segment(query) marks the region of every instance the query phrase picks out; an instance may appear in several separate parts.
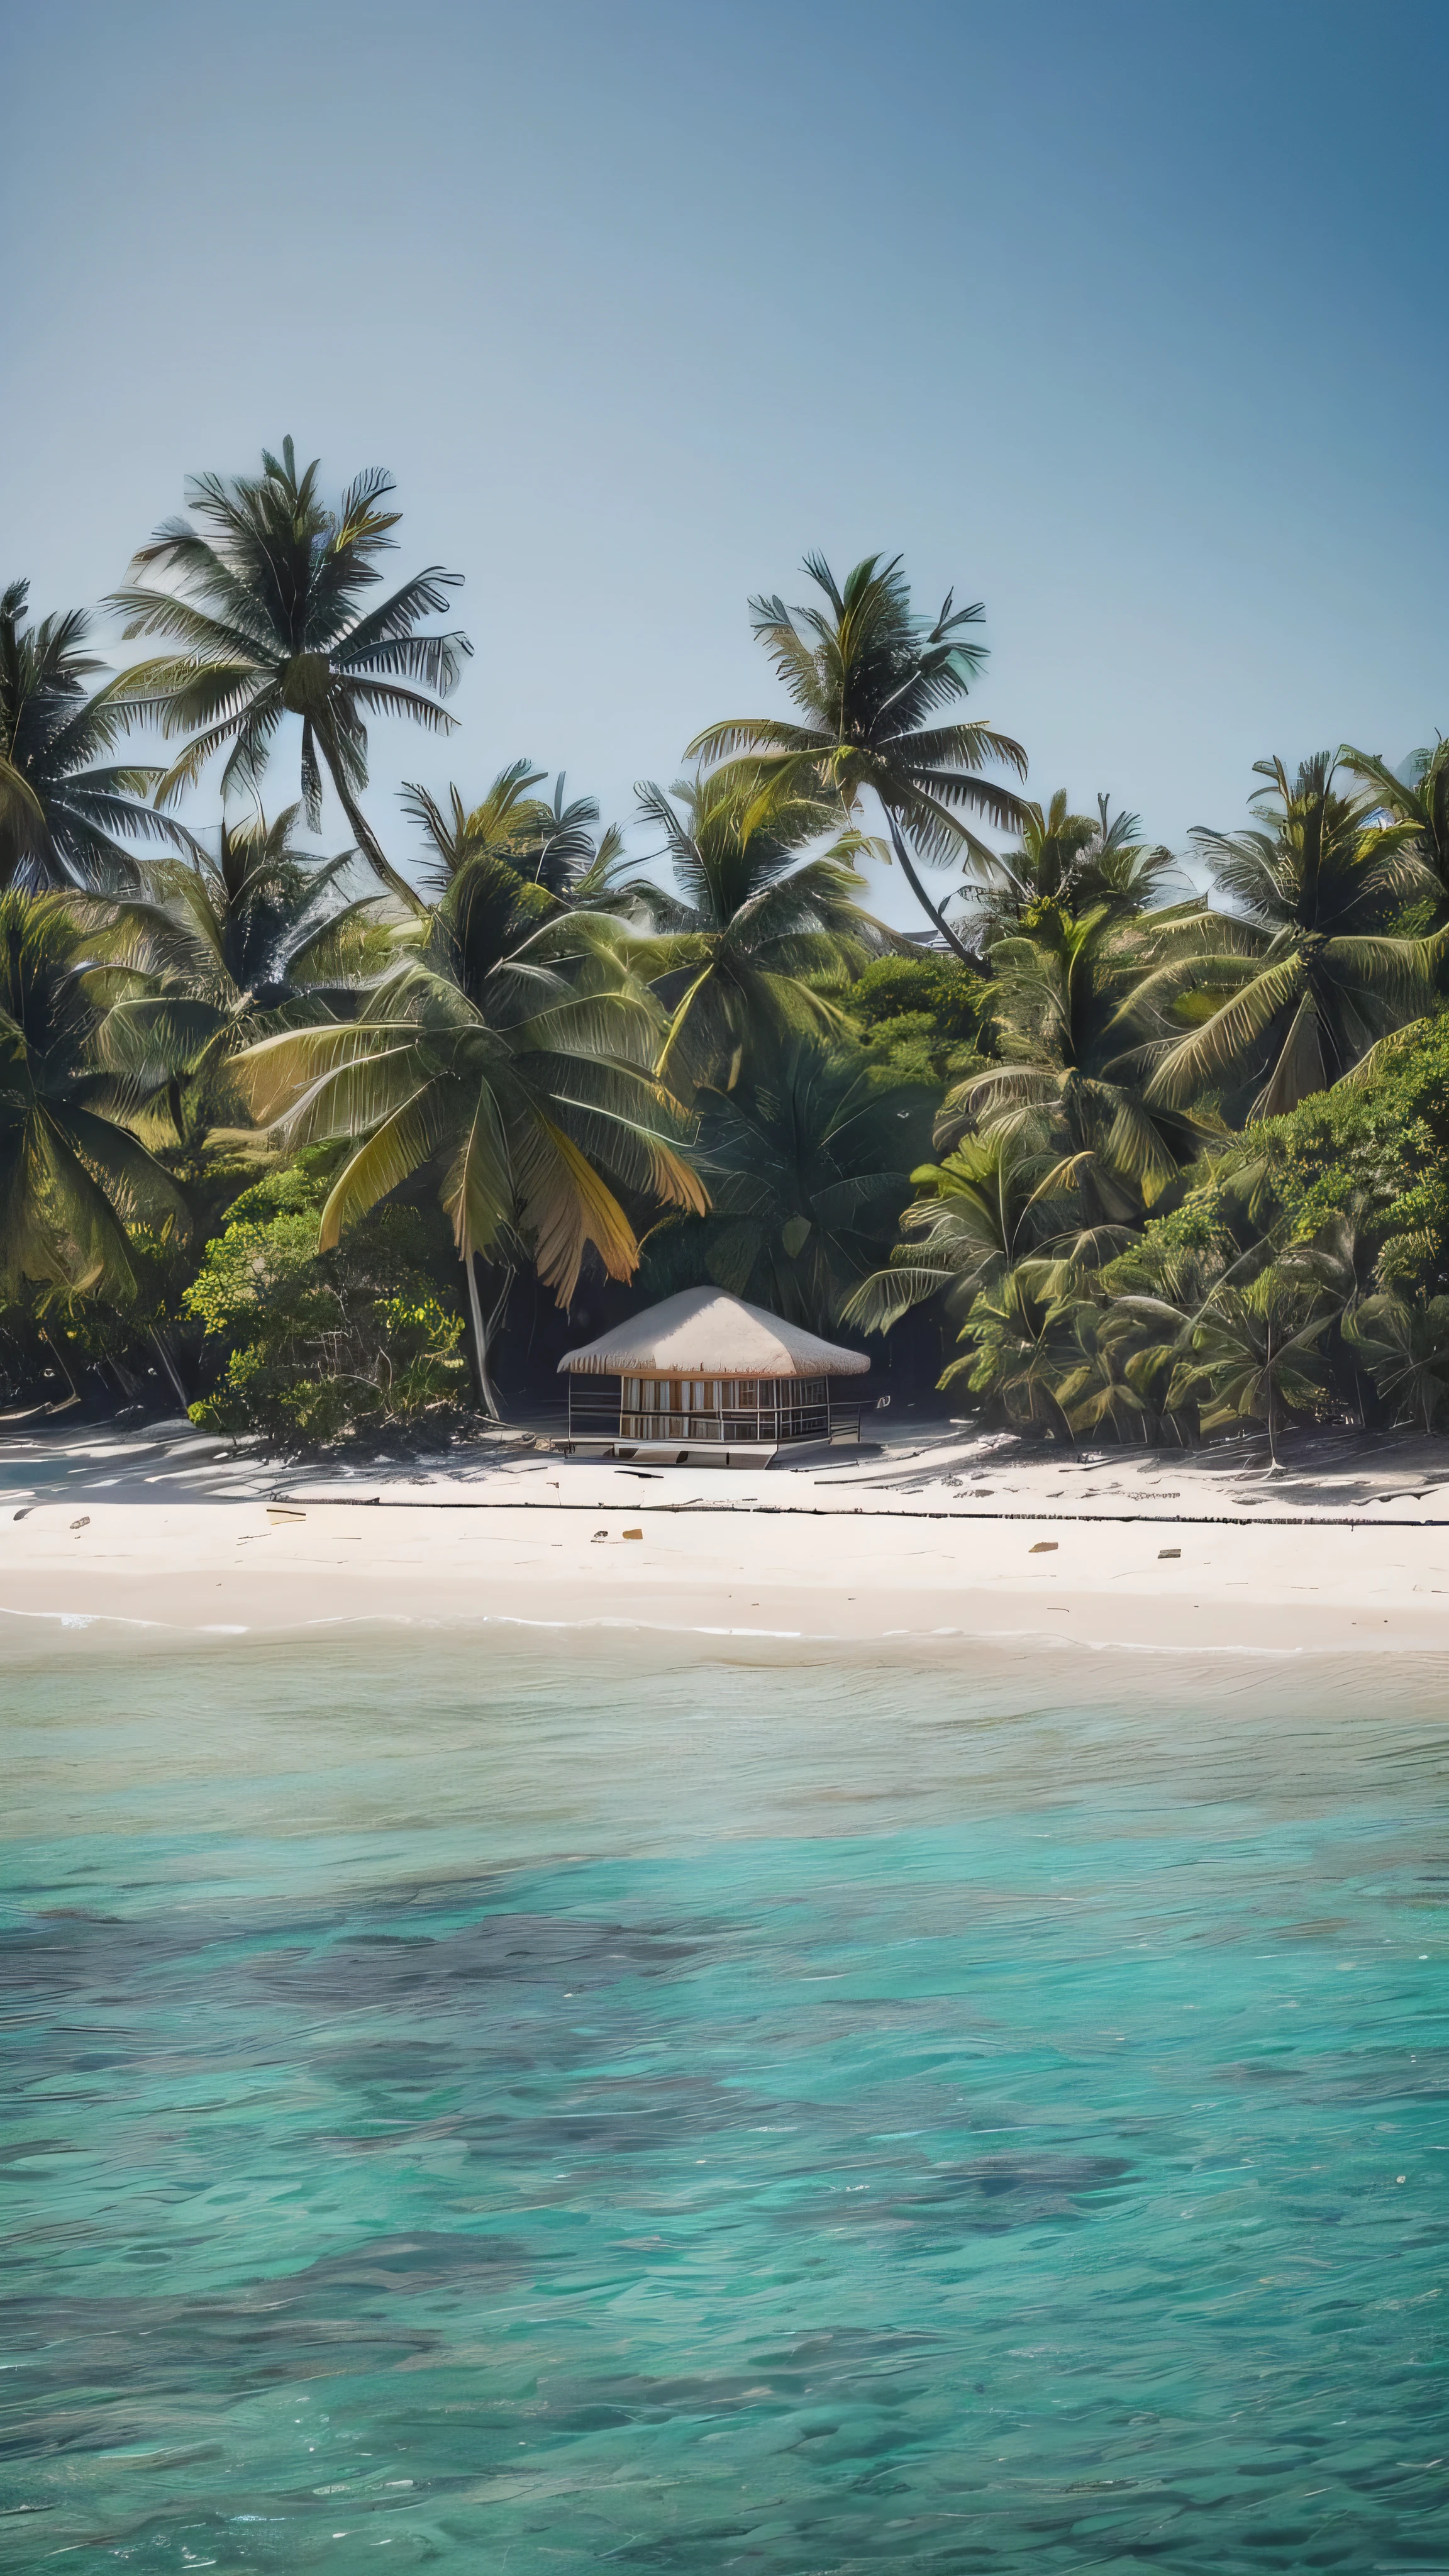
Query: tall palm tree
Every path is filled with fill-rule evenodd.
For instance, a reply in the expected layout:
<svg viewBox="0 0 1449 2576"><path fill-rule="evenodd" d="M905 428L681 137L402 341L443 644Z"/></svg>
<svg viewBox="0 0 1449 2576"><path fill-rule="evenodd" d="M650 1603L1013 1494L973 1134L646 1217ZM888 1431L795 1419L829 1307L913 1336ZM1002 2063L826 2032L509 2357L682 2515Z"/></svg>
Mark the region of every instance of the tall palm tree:
<svg viewBox="0 0 1449 2576"><path fill-rule="evenodd" d="M430 565L374 607L364 605L401 514L379 506L395 486L384 469L367 469L348 487L335 513L320 498L317 460L299 476L290 437L280 459L264 450L260 478L205 475L192 481L187 498L201 529L183 518L166 524L132 561L130 582L109 603L124 616L126 637L165 635L178 640L177 654L137 665L126 675L135 715L157 720L166 735L193 734L160 783L156 798L163 807L194 781L215 752L229 745L222 790L257 790L275 734L289 714L301 718L301 799L311 828L320 829L323 767L331 780L359 848L388 890L414 908L416 893L390 865L357 800L367 781L367 715L402 716L437 734L453 727L439 700L451 691L470 646L461 632L420 632L422 619L442 613L460 576ZM170 577L168 589L137 580L142 573Z"/></svg>
<svg viewBox="0 0 1449 2576"><path fill-rule="evenodd" d="M800 852L834 817L832 809L788 778L752 779L721 771L711 778L680 779L669 795L654 781L638 785L641 819L658 828L678 891L636 878L621 890L644 908L655 926L656 940L635 952L640 969L654 977L672 1013L659 1071L676 1084L738 1080L748 1041L836 1028L839 1017L817 986L841 982L890 938L855 902L863 883L851 865L857 839L844 835L825 856L802 860Z"/></svg>
<svg viewBox="0 0 1449 2576"><path fill-rule="evenodd" d="M931 863L954 858L988 869L995 855L970 830L963 815L976 813L1003 830L1019 827L1023 808L1014 793L980 774L986 764L1025 774L1027 758L1019 743L981 723L937 719L964 698L986 659L986 648L964 632L985 615L979 603L956 612L949 594L934 625L914 615L900 558L868 557L854 567L841 588L822 558L811 555L803 567L824 595L828 608L787 608L777 595L751 601L752 622L803 721L771 717L732 720L707 729L688 750L709 763L742 757L763 773L836 798L845 821L854 821L863 794L873 792L884 814L892 853L934 928L967 964L971 954L926 893L911 855Z"/></svg>
<svg viewBox="0 0 1449 2576"><path fill-rule="evenodd" d="M622 835L616 825L595 836L601 809L592 797L565 801L565 775L559 773L552 802L528 794L547 777L523 759L497 774L480 805L468 810L456 785L449 788L446 812L424 786L409 782L403 797L404 809L423 832L435 887L441 889L473 856L492 855L502 858L522 876L561 897L575 893L601 869L607 876L622 847Z"/></svg>
<svg viewBox="0 0 1449 2576"><path fill-rule="evenodd" d="M712 1212L704 1218L664 1224L650 1240L649 1281L656 1293L705 1279L818 1331L831 1326L894 1234L913 1166L929 1135L934 1098L931 1090L882 1078L857 1045L808 1030L752 1050L749 1075L734 1091L701 1093L700 1154L709 1175Z"/></svg>
<svg viewBox="0 0 1449 2576"><path fill-rule="evenodd" d="M162 772L145 764L111 762L106 758L132 719L130 675L123 674L88 694L88 685L106 666L84 648L91 620L80 610L27 624L28 582L19 579L0 592L0 887L113 889L136 881L136 854L125 842L149 839L185 846L190 836L146 802Z"/></svg>
<svg viewBox="0 0 1449 2576"><path fill-rule="evenodd" d="M119 904L108 951L145 972L145 982L114 1001L105 1026L106 1052L152 1089L163 1079L177 1139L188 1142L186 1093L205 1110L208 1091L225 1063L273 1012L318 999L317 988L359 970L378 898L347 899L340 886L354 853L319 861L293 846L299 807L293 804L269 826L260 810L247 824L221 823L215 858L199 848L193 859L152 864L146 896ZM332 1004L350 1004L352 995L338 992Z"/></svg>
<svg viewBox="0 0 1449 2576"><path fill-rule="evenodd" d="M1438 958L1437 944L1394 935L1391 924L1406 902L1432 889L1433 880L1414 846L1418 827L1410 820L1381 824L1377 794L1342 795L1334 787L1335 759L1326 752L1306 760L1292 778L1277 758L1254 766L1271 783L1252 798L1260 822L1237 836L1198 826L1193 835L1238 917L1203 916L1215 929L1181 979L1210 1006L1209 1014L1165 1051L1149 1086L1152 1104L1170 1107L1217 1086L1250 1087L1246 1116L1255 1119L1281 1114L1350 1071L1380 1038L1428 1005Z"/></svg>
<svg viewBox="0 0 1449 2576"><path fill-rule="evenodd" d="M0 894L0 1290L12 1297L26 1278L129 1301L137 1287L126 1231L139 1224L186 1233L189 1218L173 1182L121 1121L128 1100L98 1053L109 977L87 952L86 935L62 895L30 896L14 889Z"/></svg>
<svg viewBox="0 0 1449 2576"><path fill-rule="evenodd" d="M613 1279L629 1279L639 1263L639 1243L620 1191L638 1204L705 1209L705 1192L686 1158L688 1121L651 1070L659 1039L658 1007L629 973L613 923L561 906L494 855L469 859L422 925L399 934L399 956L353 1024L278 1032L242 1052L232 1066L260 1120L280 1123L291 1146L344 1137L353 1144L321 1215L320 1248L335 1246L346 1224L417 1173L434 1170L466 1274L480 1388L487 1409L496 1413L476 1260L511 1267L526 1252L563 1306L570 1301L590 1248Z"/></svg>

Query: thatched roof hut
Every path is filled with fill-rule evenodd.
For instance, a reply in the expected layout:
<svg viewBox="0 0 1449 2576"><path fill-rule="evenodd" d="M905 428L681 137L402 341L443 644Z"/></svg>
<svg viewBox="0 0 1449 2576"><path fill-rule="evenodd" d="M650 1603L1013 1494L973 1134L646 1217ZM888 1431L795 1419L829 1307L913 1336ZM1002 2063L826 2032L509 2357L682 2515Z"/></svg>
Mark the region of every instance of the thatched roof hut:
<svg viewBox="0 0 1449 2576"><path fill-rule="evenodd" d="M741 1463L771 1453L784 1441L830 1438L834 1429L829 1380L868 1372L869 1360L713 1287L680 1292L561 1359L558 1369L570 1377L570 1432L584 1432L587 1410L601 1416L592 1437L605 1439L617 1454L694 1462ZM617 1426L602 1429L603 1406L577 1406L573 1378L618 1377Z"/></svg>
<svg viewBox="0 0 1449 2576"><path fill-rule="evenodd" d="M747 1378L777 1380L866 1374L870 1364L865 1355L831 1343L714 1287L700 1287L667 1298L597 1340L562 1357L558 1372L627 1376Z"/></svg>

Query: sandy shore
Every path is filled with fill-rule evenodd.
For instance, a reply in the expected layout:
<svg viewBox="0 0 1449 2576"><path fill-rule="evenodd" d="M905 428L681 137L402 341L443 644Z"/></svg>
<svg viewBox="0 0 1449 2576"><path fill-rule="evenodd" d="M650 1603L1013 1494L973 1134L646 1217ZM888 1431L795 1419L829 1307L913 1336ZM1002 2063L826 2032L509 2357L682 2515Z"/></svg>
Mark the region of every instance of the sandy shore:
<svg viewBox="0 0 1449 2576"><path fill-rule="evenodd" d="M1449 1526L1240 1525L1167 1520L992 1520L850 1510L770 1510L673 1495L667 1504L637 1489L628 1505L577 1501L448 1508L427 1502L289 1502L285 1518L263 1501L36 1503L0 1525L0 1654L81 1621L174 1632L279 1631L335 1621L466 1622L836 1639L1049 1637L1057 1644L1312 1654L1367 1649L1449 1651Z"/></svg>
<svg viewBox="0 0 1449 2576"><path fill-rule="evenodd" d="M359 1460L329 1471L284 1469L178 1422L28 1430L0 1441L0 1653L65 1621L121 1622L138 1632L284 1630L340 1620L500 1623L848 1639L1047 1636L1056 1642L1226 1652L1449 1651L1449 1443L1315 1435L1300 1441L1284 1475L1267 1478L1252 1451L1047 1453L951 1424L898 1428L880 1446L749 1470L647 1469L565 1455L521 1432L452 1452L427 1471Z"/></svg>

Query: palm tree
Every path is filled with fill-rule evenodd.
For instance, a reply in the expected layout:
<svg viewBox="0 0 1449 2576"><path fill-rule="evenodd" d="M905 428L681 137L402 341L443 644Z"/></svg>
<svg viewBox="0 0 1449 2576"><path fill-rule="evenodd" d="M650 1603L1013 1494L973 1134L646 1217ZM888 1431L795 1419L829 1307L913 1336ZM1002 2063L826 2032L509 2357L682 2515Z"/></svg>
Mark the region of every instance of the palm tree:
<svg viewBox="0 0 1449 2576"><path fill-rule="evenodd" d="M320 829L323 766L331 779L357 844L384 885L412 908L417 895L388 861L357 800L367 781L367 715L402 716L437 734L453 725L438 701L453 688L470 645L460 632L421 633L421 620L442 613L460 577L430 565L373 608L364 605L401 514L379 506L395 486L383 468L367 469L348 487L335 514L320 499L316 460L299 478L290 437L280 459L264 451L260 478L199 476L187 494L201 531L184 519L170 522L133 559L130 582L109 603L124 615L126 637L169 635L182 647L174 656L137 665L126 675L133 717L155 718L169 737L198 728L156 790L162 807L195 781L212 754L229 745L222 790L257 790L276 733L288 714L301 717L301 796L310 828ZM171 577L174 588L155 588L135 578L150 573Z"/></svg>
<svg viewBox="0 0 1449 2576"><path fill-rule="evenodd" d="M580 798L565 802L565 775L559 773L552 802L528 794L546 778L523 758L498 774L480 804L470 811L456 786L449 787L447 813L425 787L410 782L403 793L404 809L424 834L435 887L440 889L473 857L486 854L502 858L521 875L561 897L577 894L582 886L610 873L622 849L622 833L613 824L595 838L600 812L596 799Z"/></svg>
<svg viewBox="0 0 1449 2576"><path fill-rule="evenodd" d="M300 807L292 805L270 827L261 811L246 825L221 822L215 859L200 849L192 860L153 864L146 897L119 905L109 951L146 971L146 982L114 1002L104 1027L106 1052L151 1088L163 1079L178 1141L189 1142L184 1089L201 1105L224 1063L273 1012L322 999L351 1017L351 992L318 993L331 979L358 972L378 898L345 899L338 887L355 854L318 861L292 845Z"/></svg>
<svg viewBox="0 0 1449 2576"><path fill-rule="evenodd" d="M1449 739L1438 736L1433 747L1419 748L1405 764L1407 776L1399 777L1381 758L1344 745L1338 757L1395 822L1411 826L1410 847L1432 875L1437 908L1441 913L1449 906Z"/></svg>
<svg viewBox="0 0 1449 2576"><path fill-rule="evenodd" d="M811 555L803 567L827 599L828 614L810 606L789 611L777 595L751 601L753 626L804 721L773 717L733 720L711 727L690 745L688 755L712 762L742 757L763 774L787 779L796 793L823 791L837 800L844 820L854 821L864 792L873 792L885 816L891 850L935 930L970 965L971 954L926 894L911 855L936 863L954 857L988 869L995 855L969 829L962 815L976 813L1003 830L1019 827L1023 808L1014 793L981 775L982 766L995 764L1025 775L1026 755L1016 741L979 722L935 720L964 697L986 660L986 648L963 633L985 615L979 603L955 612L949 594L933 626L913 614L900 559L865 558L839 587L823 558Z"/></svg>
<svg viewBox="0 0 1449 2576"><path fill-rule="evenodd" d="M1367 1298L1354 1309L1344 1326L1345 1335L1369 1366L1380 1396L1403 1412L1419 1416L1425 1434L1431 1432L1449 1394L1449 1297L1441 1296L1413 1303L1391 1289Z"/></svg>
<svg viewBox="0 0 1449 2576"><path fill-rule="evenodd" d="M127 1095L98 1055L109 974L86 954L86 935L61 895L32 897L13 889L0 894L0 1292L14 1298L26 1279L130 1301L137 1291L127 1229L144 1224L174 1234L188 1231L187 1211L171 1180L121 1121Z"/></svg>
<svg viewBox="0 0 1449 2576"><path fill-rule="evenodd" d="M1024 802L1018 846L994 857L988 883L972 895L972 921L979 922L985 947L1028 924L1034 906L1048 902L1071 914L1104 907L1120 918L1156 909L1178 870L1169 850L1144 842L1139 817L1126 811L1111 816L1108 796L1098 796L1096 818L1070 812L1066 790L1057 790L1047 808Z"/></svg>
<svg viewBox="0 0 1449 2576"><path fill-rule="evenodd" d="M1271 785L1252 799L1261 824L1235 836L1200 827L1192 834L1240 916L1203 915L1204 944L1180 982L1212 1006L1209 1014L1164 1052L1149 1089L1153 1105L1180 1104L1220 1084L1253 1085L1248 1119L1279 1115L1348 1072L1382 1036L1428 1005L1437 958L1435 944L1394 935L1389 925L1406 902L1433 885L1413 847L1417 828L1408 820L1384 826L1376 819L1379 799L1368 792L1346 798L1334 789L1335 761L1325 752L1304 762L1292 780L1279 759L1255 764Z"/></svg>
<svg viewBox="0 0 1449 2576"><path fill-rule="evenodd" d="M1218 1131L1214 1120L1156 1096L1152 1070L1162 1031L1152 1001L1159 950L1185 926L1173 911L1125 924L1104 904L1078 918L1045 899L1036 905L1030 933L999 942L992 955L997 974L991 1002L1001 1062L974 1073L945 1099L939 1133L959 1135L964 1120L984 1129L1005 1124L1051 1147L1060 1159L1060 1182L1078 1192L1086 1221L1118 1226L1141 1215Z"/></svg>
<svg viewBox="0 0 1449 2576"><path fill-rule="evenodd" d="M354 1143L321 1214L320 1249L334 1247L346 1225L415 1174L434 1169L467 1276L480 1393L495 1415L476 1259L502 1265L506 1275L526 1251L566 1307L590 1248L613 1279L629 1279L639 1263L639 1243L618 1189L640 1203L704 1210L708 1200L685 1155L689 1125L651 1069L659 1037L657 1006L629 973L612 923L563 907L494 855L469 859L421 925L399 934L399 956L351 1025L301 1028L262 1039L234 1059L233 1071L263 1122L279 1121L290 1146L344 1138Z"/></svg>
<svg viewBox="0 0 1449 2576"><path fill-rule="evenodd" d="M659 1070L666 1079L736 1083L749 1041L838 1028L839 1017L817 986L841 982L891 939L855 902L862 882L850 864L858 840L846 834L824 856L802 860L798 853L832 818L831 809L788 777L748 780L720 771L712 777L680 780L669 796L653 781L639 785L641 818L658 826L678 892L635 878L621 892L648 911L659 937L636 952L639 968L657 980L672 1012Z"/></svg>
<svg viewBox="0 0 1449 2576"><path fill-rule="evenodd" d="M0 593L0 887L105 889L136 882L136 858L118 835L186 846L189 835L145 801L162 773L154 767L105 759L132 718L130 676L124 673L88 695L87 684L106 667L84 648L91 621L79 610L26 625L28 583L20 579Z"/></svg>
<svg viewBox="0 0 1449 2576"><path fill-rule="evenodd" d="M708 1217L665 1224L649 1241L649 1286L655 1294L706 1279L818 1331L834 1323L890 1241L915 1161L927 1140L934 1101L931 1090L881 1079L858 1046L808 1030L752 1049L750 1074L734 1091L701 1093L700 1150L714 1204Z"/></svg>
<svg viewBox="0 0 1449 2576"><path fill-rule="evenodd" d="M1266 1427L1271 1471L1278 1470L1277 1435L1287 1408L1311 1409L1326 1379L1320 1346L1333 1312L1330 1300L1314 1285L1269 1264L1246 1288L1222 1284L1214 1290L1191 1324L1170 1404L1198 1394L1204 1430L1210 1431L1240 1420L1261 1420Z"/></svg>
<svg viewBox="0 0 1449 2576"><path fill-rule="evenodd" d="M1069 1255L1075 1235L1061 1226L1076 1200L1072 1182L1063 1180L1058 1156L1036 1149L1018 1133L999 1127L966 1139L939 1163L922 1165L910 1175L917 1196L899 1220L903 1239L892 1252L887 1266L870 1274L846 1305L844 1318L866 1332L887 1332L910 1307L941 1294L947 1316L963 1326L978 1294L996 1288L1021 1259L1037 1254Z"/></svg>

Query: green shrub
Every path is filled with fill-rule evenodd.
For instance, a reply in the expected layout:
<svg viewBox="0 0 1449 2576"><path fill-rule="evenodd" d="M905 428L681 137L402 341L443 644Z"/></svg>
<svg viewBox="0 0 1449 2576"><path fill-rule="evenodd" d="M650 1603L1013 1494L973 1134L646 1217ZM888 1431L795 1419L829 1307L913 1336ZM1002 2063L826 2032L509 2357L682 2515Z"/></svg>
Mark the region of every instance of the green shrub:
<svg viewBox="0 0 1449 2576"><path fill-rule="evenodd" d="M209 1343L230 1344L223 1376L212 1394L189 1409L199 1427L229 1434L259 1433L273 1445L291 1452L326 1445L359 1431L408 1428L428 1416L435 1430L469 1405L469 1377L460 1312L440 1296L428 1265L429 1242L424 1217L412 1208L380 1208L350 1231L333 1252L317 1253L318 1214L327 1189L325 1157L303 1157L238 1198L224 1232L213 1240L184 1304L202 1324Z"/></svg>

